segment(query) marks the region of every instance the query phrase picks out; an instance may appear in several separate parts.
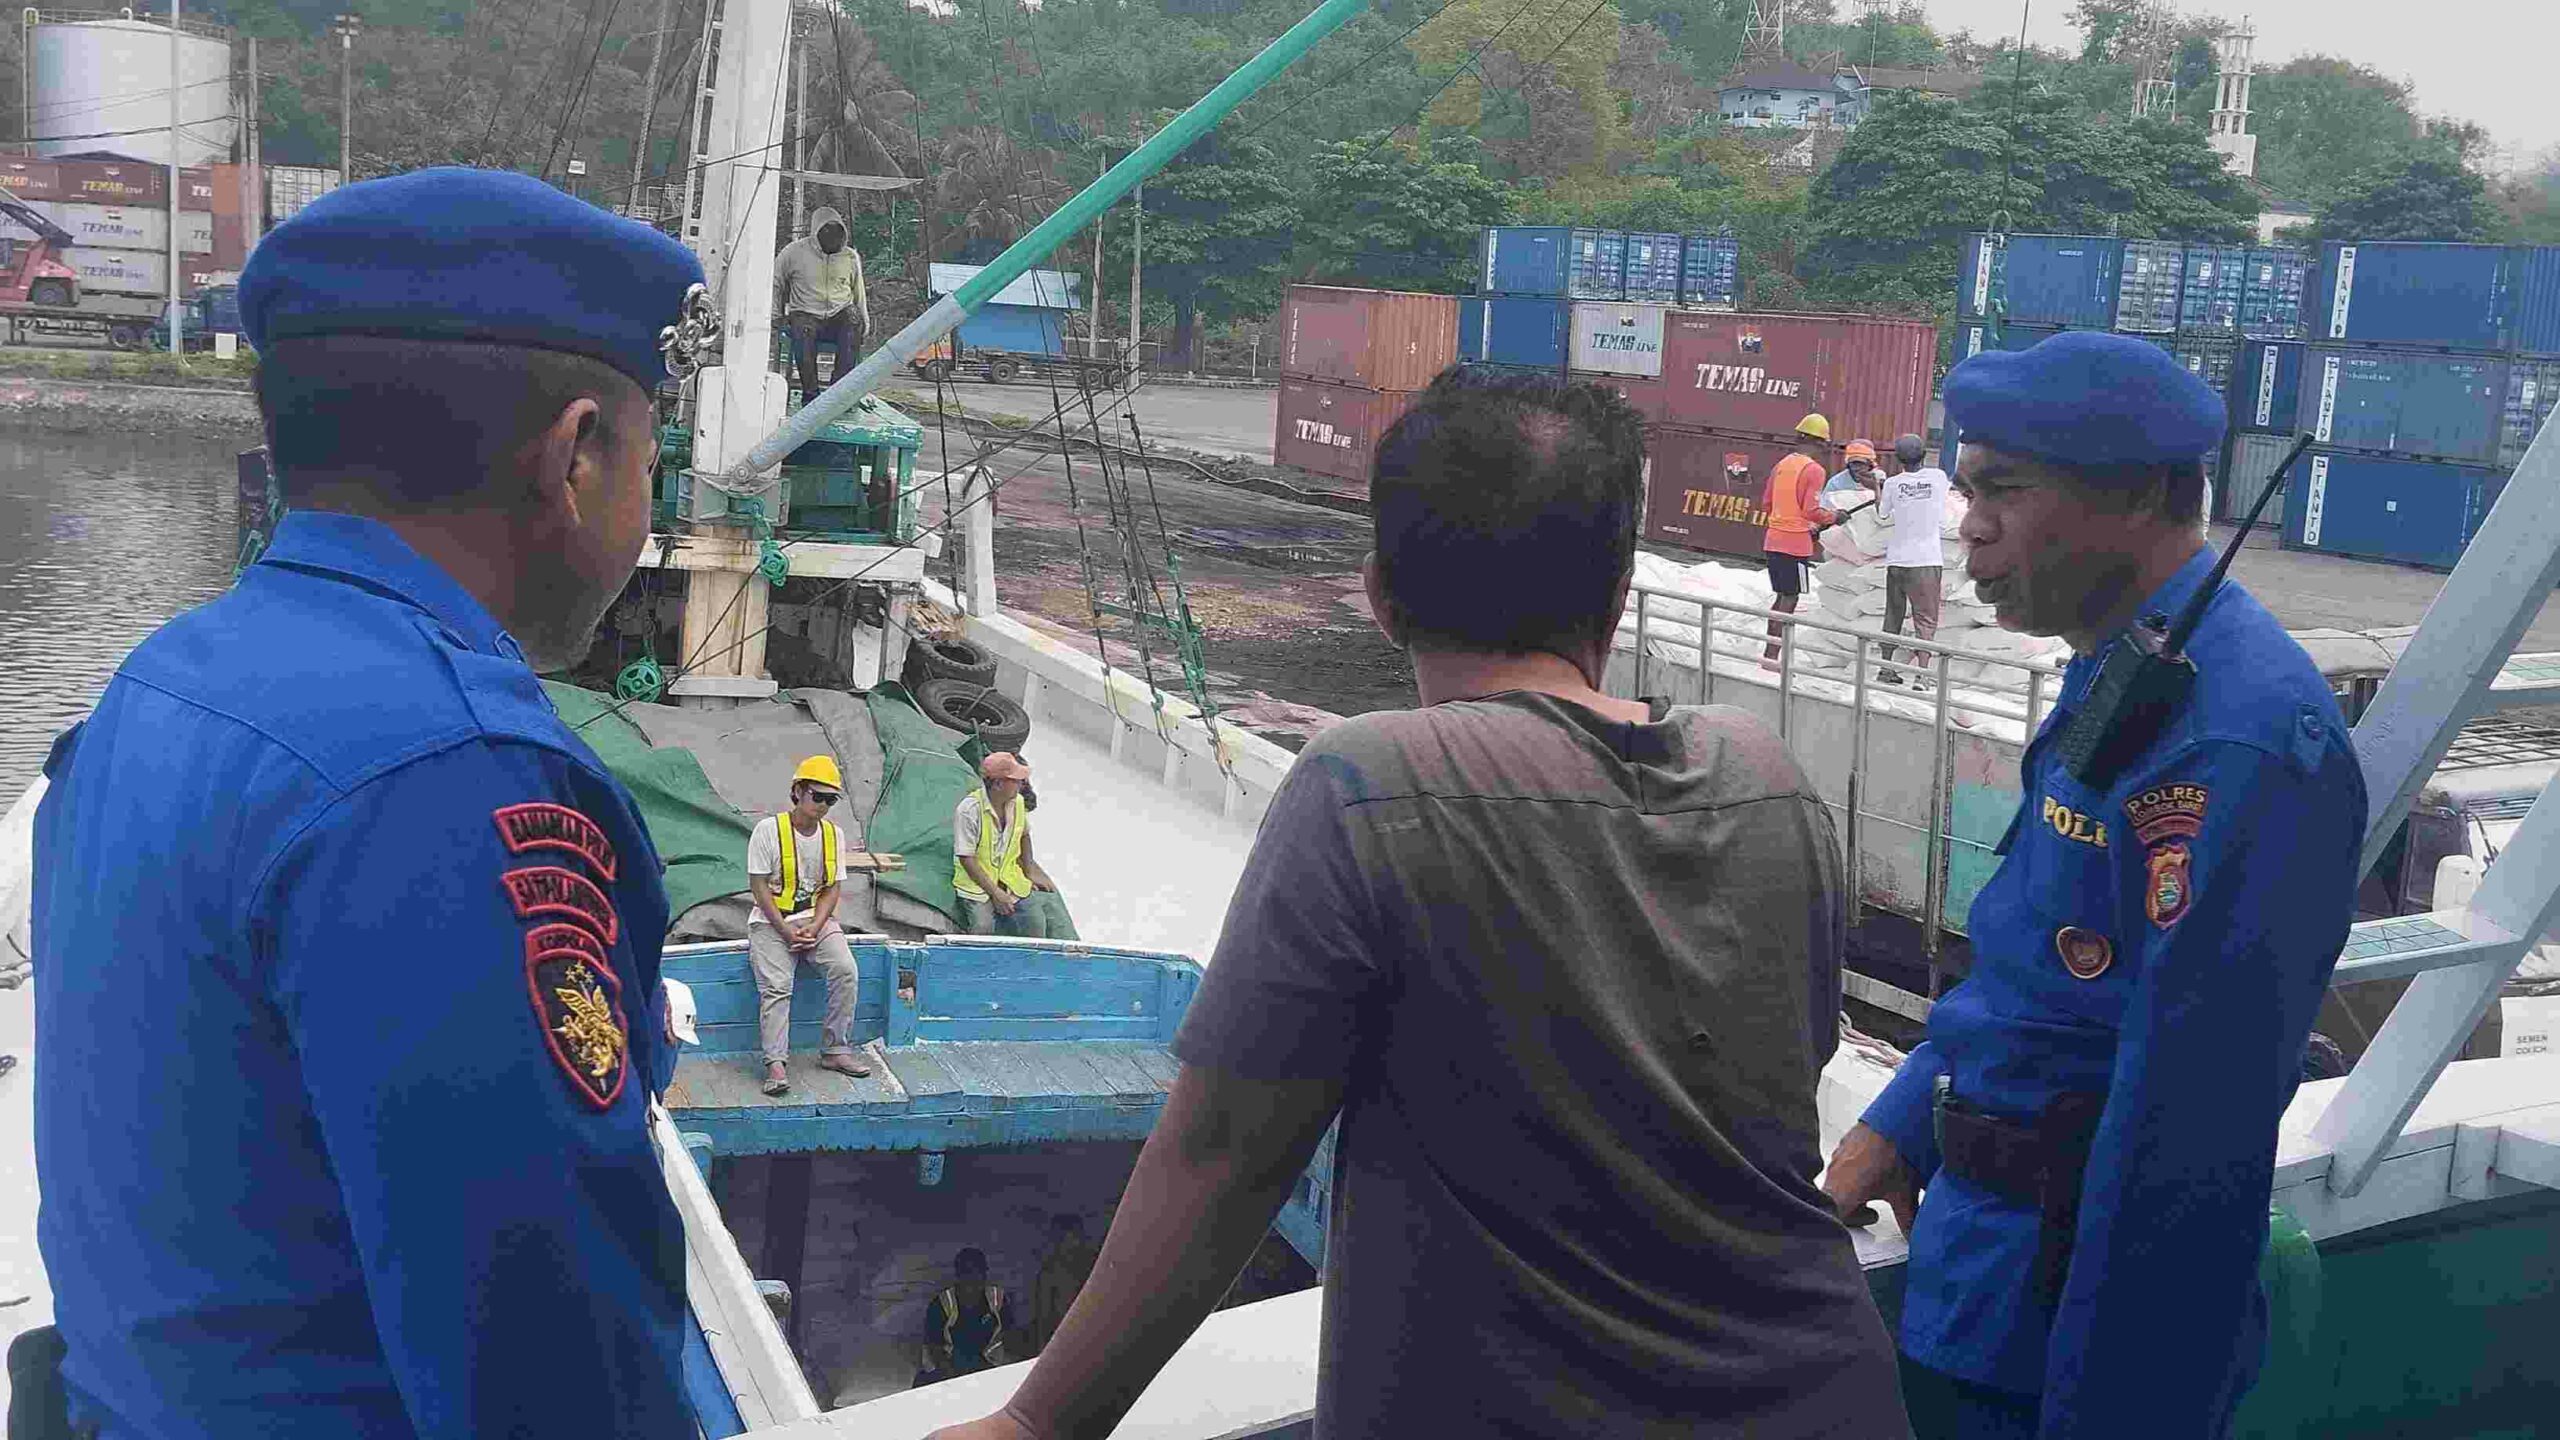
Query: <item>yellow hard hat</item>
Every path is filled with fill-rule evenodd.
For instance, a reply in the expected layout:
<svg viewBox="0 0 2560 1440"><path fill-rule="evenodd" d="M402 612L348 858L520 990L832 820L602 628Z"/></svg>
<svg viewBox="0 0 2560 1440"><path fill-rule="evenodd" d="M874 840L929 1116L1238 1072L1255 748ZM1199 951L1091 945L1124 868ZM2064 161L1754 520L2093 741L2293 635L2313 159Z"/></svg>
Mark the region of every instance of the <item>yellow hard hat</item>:
<svg viewBox="0 0 2560 1440"><path fill-rule="evenodd" d="M823 785L841 791L844 787L839 767L832 755L820 754L805 759L794 772L793 783L809 782Z"/></svg>
<svg viewBox="0 0 2560 1440"><path fill-rule="evenodd" d="M1826 441L1832 437L1828 419L1819 413L1810 413L1803 417L1795 427L1798 434Z"/></svg>

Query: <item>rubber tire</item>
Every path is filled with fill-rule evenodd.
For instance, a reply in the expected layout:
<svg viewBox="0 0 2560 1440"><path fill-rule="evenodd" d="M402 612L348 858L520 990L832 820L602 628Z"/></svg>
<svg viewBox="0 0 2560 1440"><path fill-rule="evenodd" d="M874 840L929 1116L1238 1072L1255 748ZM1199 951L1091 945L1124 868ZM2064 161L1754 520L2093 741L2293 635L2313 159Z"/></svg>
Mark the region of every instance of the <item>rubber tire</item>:
<svg viewBox="0 0 2560 1440"><path fill-rule="evenodd" d="M110 327L108 337L112 348L124 350L139 350L145 347L145 331L138 325L124 324Z"/></svg>
<svg viewBox="0 0 2560 1440"><path fill-rule="evenodd" d="M63 280L51 278L35 282L30 288L29 303L36 305L60 308L68 308L72 303L67 284Z"/></svg>
<svg viewBox="0 0 2560 1440"><path fill-rule="evenodd" d="M989 360L988 365L988 377L991 382L999 384L1009 383L1020 375L1022 368L1020 362L1010 357L999 357Z"/></svg>
<svg viewBox="0 0 2560 1440"><path fill-rule="evenodd" d="M1020 753L1030 736L1031 719L1019 704L993 689L951 680L930 681L914 692L919 709L936 724L965 735L974 734L988 751Z"/></svg>
<svg viewBox="0 0 2560 1440"><path fill-rule="evenodd" d="M937 680L955 680L982 688L995 685L998 664L991 653L976 643L956 637L920 639L909 646L904 678L910 689Z"/></svg>
<svg viewBox="0 0 2560 1440"><path fill-rule="evenodd" d="M920 375L929 381L937 384L949 381L953 374L953 365L950 360L937 358L923 363L919 368Z"/></svg>

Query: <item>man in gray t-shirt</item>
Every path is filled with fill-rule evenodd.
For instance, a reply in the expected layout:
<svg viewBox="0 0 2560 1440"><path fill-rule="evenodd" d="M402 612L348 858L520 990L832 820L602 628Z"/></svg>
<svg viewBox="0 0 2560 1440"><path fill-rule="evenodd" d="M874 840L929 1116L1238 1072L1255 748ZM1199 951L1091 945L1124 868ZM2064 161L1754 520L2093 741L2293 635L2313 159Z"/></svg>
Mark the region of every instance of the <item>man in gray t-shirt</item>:
<svg viewBox="0 0 2560 1440"><path fill-rule="evenodd" d="M1815 1085L1836 1040L1845 908L1834 828L1774 733L1744 713L1626 702L1597 689L1626 593L1641 498L1641 425L1622 400L1599 387L1464 368L1445 375L1381 441L1371 493L1378 538L1366 580L1379 625L1411 654L1423 707L1344 721L1311 743L1272 802L1205 979L1175 1044L1185 1066L1078 1303L1003 1413L945 1434L1009 1438L1106 1434L1225 1289L1286 1196L1328 1123L1340 1115L1316 1414L1318 1436L1907 1436L1893 1352L1846 1235L1820 1191Z"/></svg>

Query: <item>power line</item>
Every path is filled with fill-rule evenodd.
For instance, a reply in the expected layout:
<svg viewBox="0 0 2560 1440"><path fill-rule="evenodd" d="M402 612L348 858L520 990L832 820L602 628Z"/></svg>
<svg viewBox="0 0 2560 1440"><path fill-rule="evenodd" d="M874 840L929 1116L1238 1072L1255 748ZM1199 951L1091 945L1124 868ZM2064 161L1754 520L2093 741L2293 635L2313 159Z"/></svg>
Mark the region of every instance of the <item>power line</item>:
<svg viewBox="0 0 2560 1440"><path fill-rule="evenodd" d="M1443 0L1440 4L1397 35L1375 47L1347 66L1326 77L1309 90L1241 134L1238 139L1248 138L1275 123L1301 105L1365 67L1387 51L1399 45L1425 25L1455 4L1458 0Z"/></svg>

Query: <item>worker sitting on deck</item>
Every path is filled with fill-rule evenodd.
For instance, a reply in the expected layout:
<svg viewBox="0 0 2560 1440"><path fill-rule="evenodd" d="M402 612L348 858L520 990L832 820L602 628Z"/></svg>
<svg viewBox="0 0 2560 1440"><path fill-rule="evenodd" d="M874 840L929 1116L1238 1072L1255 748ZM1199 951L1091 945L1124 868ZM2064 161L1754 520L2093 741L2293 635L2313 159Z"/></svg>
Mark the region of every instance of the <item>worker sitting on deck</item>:
<svg viewBox="0 0 2560 1440"><path fill-rule="evenodd" d="M835 377L840 379L854 367L871 324L861 256L848 240L848 231L836 209L820 206L812 214L813 232L786 245L776 258L775 303L791 341L803 404L820 393L816 350L822 340L836 346Z"/></svg>
<svg viewBox="0 0 2560 1440"><path fill-rule="evenodd" d="M1033 855L1026 797L1030 768L1011 752L996 752L981 762L982 787L966 793L955 809L953 885L967 933L1065 940L1080 939L1057 886Z"/></svg>
<svg viewBox="0 0 2560 1440"><path fill-rule="evenodd" d="M988 1282L988 1261L983 1251L974 1247L961 1249L954 1261L954 1284L937 1295L925 1309L923 1365L915 1381L917 1385L935 1383L1009 1362L1003 1336L1014 1324L1005 1290Z"/></svg>
<svg viewBox="0 0 2560 1440"><path fill-rule="evenodd" d="M859 991L857 962L835 916L844 869L844 846L839 828L822 817L842 798L842 777L833 757L819 754L803 761L794 774L789 812L760 819L750 833L746 864L754 905L749 924L749 953L759 996L759 1034L765 1069L763 1093L776 1096L788 1091L787 1061L796 961L804 956L818 967L829 991L818 1064L854 1078L870 1075L851 1039ZM790 828L792 844L781 843L784 825Z"/></svg>
<svg viewBox="0 0 2560 1440"><path fill-rule="evenodd" d="M1767 478L1762 507L1768 518L1764 535L1764 558L1773 594L1772 609L1784 614L1796 611L1815 551L1814 532L1838 519L1836 512L1820 503L1825 470L1820 457L1830 449L1830 427L1825 416L1815 413L1804 416L1796 428L1800 448L1778 459ZM1782 622L1773 618L1767 622L1768 639L1762 663L1766 669L1778 669L1785 636Z"/></svg>
<svg viewBox="0 0 2560 1440"><path fill-rule="evenodd" d="M1082 1296L1002 1413L944 1433L965 1440L1106 1436L1227 1290L1340 1115L1314 1425L1326 1436L1903 1436L1894 1354L1848 1236L1818 1190L1817 1076L1837 1045L1846 904L1835 826L1773 730L1743 711L1616 699L1597 688L1629 593L1644 490L1642 419L1604 386L1462 366L1441 376L1379 442L1371 490L1377 548L1363 569L1371 612L1412 663L1423 707L1339 721L1308 744L1272 801L1174 1050L1184 1063Z"/></svg>

